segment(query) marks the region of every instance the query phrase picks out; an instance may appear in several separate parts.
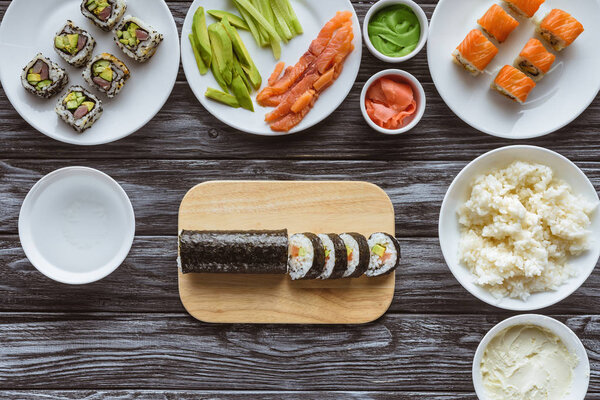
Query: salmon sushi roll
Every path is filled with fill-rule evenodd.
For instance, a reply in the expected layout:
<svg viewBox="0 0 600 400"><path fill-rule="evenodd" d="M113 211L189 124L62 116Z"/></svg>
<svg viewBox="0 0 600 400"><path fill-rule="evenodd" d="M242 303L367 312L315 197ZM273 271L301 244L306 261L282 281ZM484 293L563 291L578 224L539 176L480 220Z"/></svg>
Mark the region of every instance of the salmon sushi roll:
<svg viewBox="0 0 600 400"><path fill-rule="evenodd" d="M536 85L534 81L525 74L513 66L505 65L500 71L491 86L495 90L516 102L522 104L526 101L529 94Z"/></svg>
<svg viewBox="0 0 600 400"><path fill-rule="evenodd" d="M536 82L542 79L552 66L556 58L554 54L550 53L540 41L532 37L527 43L515 61L514 67L515 66Z"/></svg>
<svg viewBox="0 0 600 400"><path fill-rule="evenodd" d="M487 34L491 36L501 43L505 41L512 31L519 26L519 22L507 13L503 8L496 4L493 4L488 10L477 22Z"/></svg>
<svg viewBox="0 0 600 400"><path fill-rule="evenodd" d="M539 10L540 6L546 1L544 0L504 0L507 5L514 11L521 16L529 18L533 17L535 13Z"/></svg>
<svg viewBox="0 0 600 400"><path fill-rule="evenodd" d="M560 51L572 44L579 35L584 32L584 27L578 20L566 12L559 9L553 9L540 23L538 26L537 31L556 51Z"/></svg>
<svg viewBox="0 0 600 400"><path fill-rule="evenodd" d="M489 64L498 53L498 49L491 41L487 39L483 33L477 29L473 29L452 53L455 62L460 65L468 71L474 76L480 75Z"/></svg>

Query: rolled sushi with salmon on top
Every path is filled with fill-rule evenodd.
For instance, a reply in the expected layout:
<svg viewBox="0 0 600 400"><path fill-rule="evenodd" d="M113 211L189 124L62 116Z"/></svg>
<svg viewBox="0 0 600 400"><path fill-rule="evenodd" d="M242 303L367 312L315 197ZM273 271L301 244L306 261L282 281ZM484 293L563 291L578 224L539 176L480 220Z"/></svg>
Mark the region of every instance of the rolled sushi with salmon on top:
<svg viewBox="0 0 600 400"><path fill-rule="evenodd" d="M489 40L485 36L482 32L477 29L473 29L452 53L455 62L469 72L474 76L481 74L498 53L498 48Z"/></svg>
<svg viewBox="0 0 600 400"><path fill-rule="evenodd" d="M533 80L521 71L514 67L506 64L500 71L491 86L491 88L503 95L516 102L522 104L526 101L531 91L535 88L536 84Z"/></svg>
<svg viewBox="0 0 600 400"><path fill-rule="evenodd" d="M59 117L76 131L82 133L91 127L99 119L103 112L102 103L98 98L91 93L80 86L72 86L59 100L55 110Z"/></svg>
<svg viewBox="0 0 600 400"><path fill-rule="evenodd" d="M559 9L553 9L539 24L536 31L557 51L561 51L572 44L584 31L584 27L578 20L568 13Z"/></svg>
<svg viewBox="0 0 600 400"><path fill-rule="evenodd" d="M114 98L122 89L130 76L130 72L126 65L120 60L111 54L107 53L102 53L94 58L88 65L83 72L83 77L88 84L101 92L106 94L108 98Z"/></svg>
<svg viewBox="0 0 600 400"><path fill-rule="evenodd" d="M69 79L66 71L57 64L39 53L23 68L21 76L21 82L23 87L32 94L44 99L48 99L62 91L67 84Z"/></svg>
<svg viewBox="0 0 600 400"><path fill-rule="evenodd" d="M371 235L368 241L370 252L370 263L365 275L369 277L375 277L389 274L396 270L400 264L401 254L400 246L397 240L392 236L386 233L379 232Z"/></svg>
<svg viewBox="0 0 600 400"><path fill-rule="evenodd" d="M54 49L65 61L74 67L79 68L84 66L91 60L96 43L93 37L86 31L75 25L72 21L68 20L61 30L56 35L54 41Z"/></svg>
<svg viewBox="0 0 600 400"><path fill-rule="evenodd" d="M81 6L80 6L82 14L100 28L105 31L111 31L121 19L125 13L127 5L125 0L82 0Z"/></svg>
<svg viewBox="0 0 600 400"><path fill-rule="evenodd" d="M533 17L538 10L545 1L546 0L504 0L505 3L514 11L518 14L524 17L529 18Z"/></svg>
<svg viewBox="0 0 600 400"><path fill-rule="evenodd" d="M347 267L347 253L344 241L336 234L319 234L318 237L320 238L324 248L325 254L325 262L324 267L319 279L339 279L343 277Z"/></svg>
<svg viewBox="0 0 600 400"><path fill-rule="evenodd" d="M130 16L126 16L114 31L114 40L118 47L129 57L139 62L145 62L151 58L156 52L163 39L163 35L147 24L138 18Z"/></svg>
<svg viewBox="0 0 600 400"><path fill-rule="evenodd" d="M556 58L554 54L550 53L540 41L534 38L531 38L516 59L514 65L516 67L536 82L542 79L551 68Z"/></svg>
<svg viewBox="0 0 600 400"><path fill-rule="evenodd" d="M312 233L299 233L292 236L289 241L288 268L288 272L292 280L300 280L317 279L323 272L325 264L325 250L321 239L316 235Z"/></svg>
<svg viewBox="0 0 600 400"><path fill-rule="evenodd" d="M358 233L350 232L352 233L344 233L340 235L341 238L344 242L347 254L347 267L343 276L345 278L357 278L364 275L369 266L370 260L370 251L368 242L365 236Z"/></svg>
<svg viewBox="0 0 600 400"><path fill-rule="evenodd" d="M497 40L500 43L504 42L512 32L516 28L519 26L519 22L507 13L503 8L496 4L493 4L488 10L477 22L486 33Z"/></svg>

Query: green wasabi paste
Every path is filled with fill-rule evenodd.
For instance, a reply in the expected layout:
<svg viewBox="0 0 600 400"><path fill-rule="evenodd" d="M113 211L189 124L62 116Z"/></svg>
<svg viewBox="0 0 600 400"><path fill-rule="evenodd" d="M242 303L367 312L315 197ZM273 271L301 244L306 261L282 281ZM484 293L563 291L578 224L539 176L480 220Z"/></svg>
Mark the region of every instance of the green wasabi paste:
<svg viewBox="0 0 600 400"><path fill-rule="evenodd" d="M421 35L421 28L418 18L409 6L398 4L384 8L376 13L371 19L368 26L368 31L371 42L376 49L383 54L390 57L402 57L407 55L416 49Z"/></svg>

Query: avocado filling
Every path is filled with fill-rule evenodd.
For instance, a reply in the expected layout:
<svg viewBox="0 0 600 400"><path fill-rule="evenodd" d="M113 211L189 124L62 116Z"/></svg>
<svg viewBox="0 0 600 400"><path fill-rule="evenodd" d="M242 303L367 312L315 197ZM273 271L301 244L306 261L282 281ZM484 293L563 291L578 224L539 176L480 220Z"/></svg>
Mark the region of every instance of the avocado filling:
<svg viewBox="0 0 600 400"><path fill-rule="evenodd" d="M85 116L95 108L95 102L88 99L84 93L77 91L73 91L68 94L65 98L63 102L65 106L73 115L74 119L80 119Z"/></svg>
<svg viewBox="0 0 600 400"><path fill-rule="evenodd" d="M52 85L53 81L49 77L49 68L48 64L41 60L37 60L33 67L28 70L27 79L28 83L34 87L39 91L41 91L51 85Z"/></svg>
<svg viewBox="0 0 600 400"><path fill-rule="evenodd" d="M386 247L385 246L380 244L377 244L372 248L371 252L375 254L381 258L382 257L383 257L386 251Z"/></svg>
<svg viewBox="0 0 600 400"><path fill-rule="evenodd" d="M85 46L87 42L87 37L76 33L64 33L55 37L55 47L63 52L71 55L75 55L81 51Z"/></svg>
<svg viewBox="0 0 600 400"><path fill-rule="evenodd" d="M87 0L86 4L86 8L95 15L99 19L102 21L107 21L110 17L112 13L112 7L108 0Z"/></svg>
<svg viewBox="0 0 600 400"><path fill-rule="evenodd" d="M130 48L135 48L143 41L147 40L150 36L148 32L143 29L138 25L134 22L129 22L124 25L123 30L118 30L117 35L119 42Z"/></svg>
<svg viewBox="0 0 600 400"><path fill-rule="evenodd" d="M115 77L111 62L107 60L100 60L95 62L92 66L93 82L105 90L109 90Z"/></svg>

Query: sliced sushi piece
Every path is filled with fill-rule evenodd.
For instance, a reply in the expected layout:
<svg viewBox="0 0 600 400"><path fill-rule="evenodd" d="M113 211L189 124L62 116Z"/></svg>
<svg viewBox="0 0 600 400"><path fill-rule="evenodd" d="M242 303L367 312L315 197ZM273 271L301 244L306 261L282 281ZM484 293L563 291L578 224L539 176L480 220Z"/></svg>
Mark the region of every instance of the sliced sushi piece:
<svg viewBox="0 0 600 400"><path fill-rule="evenodd" d="M92 126L99 119L103 112L102 103L98 98L81 86L71 86L68 90L59 100L55 110L61 119L79 133L83 132Z"/></svg>
<svg viewBox="0 0 600 400"><path fill-rule="evenodd" d="M93 22L98 27L107 32L112 30L123 16L127 8L126 1L124 0L82 0L81 7L82 14Z"/></svg>
<svg viewBox="0 0 600 400"><path fill-rule="evenodd" d="M130 76L129 70L125 64L113 55L106 53L102 53L94 58L83 71L83 77L88 84L101 92L106 94L109 98L115 97L121 90Z"/></svg>
<svg viewBox="0 0 600 400"><path fill-rule="evenodd" d="M21 81L24 88L31 93L41 98L47 99L52 97L62 91L67 84L69 79L65 70L48 58L39 53L24 67L21 76Z"/></svg>
<svg viewBox="0 0 600 400"><path fill-rule="evenodd" d="M527 43L515 61L514 66L519 69L536 82L542 79L552 66L556 58L554 54L550 53L540 41L532 37Z"/></svg>
<svg viewBox="0 0 600 400"><path fill-rule="evenodd" d="M362 276L368 269L370 261L370 253L368 241L364 236L358 233L344 233L340 235L345 245L347 253L347 267L343 277L346 278L356 278Z"/></svg>
<svg viewBox="0 0 600 400"><path fill-rule="evenodd" d="M525 102L530 92L535 88L536 84L534 81L525 74L513 66L505 65L500 71L491 86L491 88L511 99L521 104Z"/></svg>
<svg viewBox="0 0 600 400"><path fill-rule="evenodd" d="M392 236L386 233L379 232L371 235L368 241L370 252L370 261L368 269L365 274L367 277L374 277L388 274L397 269L400 263L401 255L400 246L397 240Z"/></svg>
<svg viewBox="0 0 600 400"><path fill-rule="evenodd" d="M533 17L535 13L539 10L540 6L546 1L544 0L504 0L505 3L514 11L518 14L525 17L529 18Z"/></svg>
<svg viewBox="0 0 600 400"><path fill-rule="evenodd" d="M288 268L288 272L292 280L317 279L321 274L324 268L325 262L325 250L321 239L316 235L312 233L300 233L292 236L289 241Z"/></svg>
<svg viewBox="0 0 600 400"><path fill-rule="evenodd" d="M347 268L347 253L344 241L336 234L319 234L318 236L322 241L325 253L325 263L324 268L319 278L322 279L338 279L342 278Z"/></svg>
<svg viewBox="0 0 600 400"><path fill-rule="evenodd" d="M504 42L514 29L519 26L519 22L507 13L503 8L496 4L493 4L488 10L477 22L487 34L495 38L500 43Z"/></svg>
<svg viewBox="0 0 600 400"><path fill-rule="evenodd" d="M584 32L584 27L579 21L565 11L558 9L553 9L539 24L536 31L557 51L561 51L573 43L580 34Z"/></svg>
<svg viewBox="0 0 600 400"><path fill-rule="evenodd" d="M79 68L84 66L89 62L92 57L93 51L96 43L93 37L86 31L74 25L72 21L68 20L64 26L56 35L54 39L54 49L65 61L74 67Z"/></svg>
<svg viewBox="0 0 600 400"><path fill-rule="evenodd" d="M139 62L144 62L150 59L156 52L163 39L163 35L147 24L138 18L127 15L115 29L114 34L114 39L119 48L128 56Z"/></svg>
<svg viewBox="0 0 600 400"><path fill-rule="evenodd" d="M487 39L483 33L477 29L473 29L459 45L453 53L454 61L468 71L474 76L476 76L483 72L489 64L498 53L498 49L491 41Z"/></svg>

